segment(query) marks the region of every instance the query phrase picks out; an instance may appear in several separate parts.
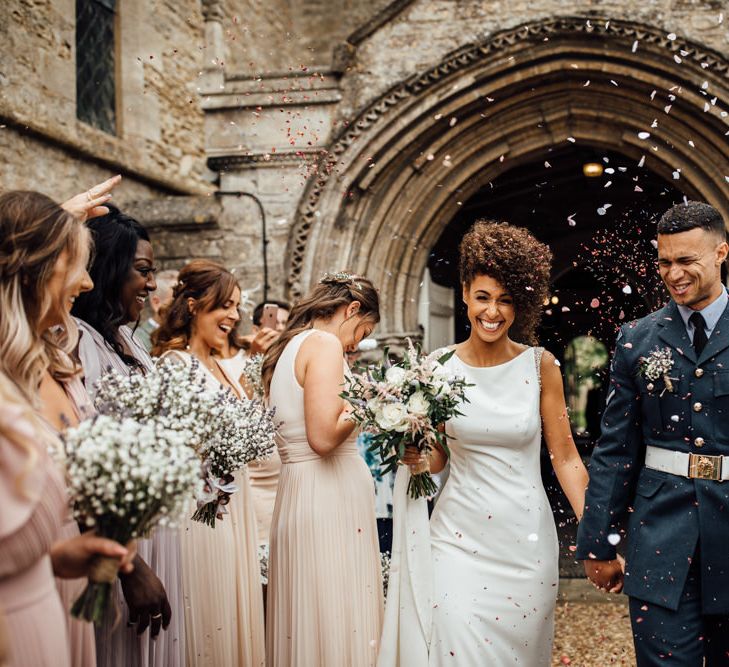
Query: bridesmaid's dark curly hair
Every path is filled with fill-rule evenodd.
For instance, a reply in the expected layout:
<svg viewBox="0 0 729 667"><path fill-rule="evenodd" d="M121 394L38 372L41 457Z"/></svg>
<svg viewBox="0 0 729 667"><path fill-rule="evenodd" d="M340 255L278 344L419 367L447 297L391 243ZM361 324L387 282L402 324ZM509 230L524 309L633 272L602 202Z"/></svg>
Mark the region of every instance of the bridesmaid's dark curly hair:
<svg viewBox="0 0 729 667"><path fill-rule="evenodd" d="M543 303L549 294L552 254L548 246L538 241L528 230L501 222L478 220L462 238L459 248L459 270L462 284L468 288L477 276L486 275L499 282L514 300L515 320L509 332L510 339L523 343L536 346L536 330L541 320Z"/></svg>

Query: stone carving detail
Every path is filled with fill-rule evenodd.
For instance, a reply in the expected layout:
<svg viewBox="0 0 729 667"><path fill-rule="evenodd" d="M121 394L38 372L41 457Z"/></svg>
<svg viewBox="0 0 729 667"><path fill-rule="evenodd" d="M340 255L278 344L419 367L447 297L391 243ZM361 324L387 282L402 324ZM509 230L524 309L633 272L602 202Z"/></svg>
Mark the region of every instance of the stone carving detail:
<svg viewBox="0 0 729 667"><path fill-rule="evenodd" d="M404 100L427 93L428 89L456 73L509 48L559 37L574 39L587 35L610 39L621 46L620 53L625 56L625 45L638 40L642 46L649 45L666 49L669 57L680 54L684 66L691 65L703 72L712 74L729 85L729 61L719 54L680 39L670 40L663 30L649 26L597 17L557 17L524 25L487 37L483 42L467 45L449 55L439 64L396 85L366 109L333 141L307 186L296 214L287 251L289 267L287 288L290 298L298 298L307 287L300 282L306 249L312 227L319 216L318 203L330 177L337 174L335 166L342 154L369 129L383 120Z"/></svg>
<svg viewBox="0 0 729 667"><path fill-rule="evenodd" d="M224 12L221 0L202 0L202 12L205 22L215 21L216 22L222 22L224 18Z"/></svg>

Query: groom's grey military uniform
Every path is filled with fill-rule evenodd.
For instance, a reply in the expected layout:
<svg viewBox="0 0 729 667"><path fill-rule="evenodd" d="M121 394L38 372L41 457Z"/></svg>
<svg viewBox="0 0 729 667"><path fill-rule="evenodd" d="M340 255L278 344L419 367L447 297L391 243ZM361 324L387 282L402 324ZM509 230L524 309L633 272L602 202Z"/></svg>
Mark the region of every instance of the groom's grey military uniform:
<svg viewBox="0 0 729 667"><path fill-rule="evenodd" d="M585 513L578 530L577 559L614 560L618 541L627 537L625 591L629 595L638 665L700 665L705 650L709 665L729 665L729 403L729 311L726 293L703 311L710 337L699 355L692 344L696 329L673 301L657 312L621 328L611 368L611 383L602 423L602 435L592 457ZM641 366L656 351L672 358L668 380L646 378ZM627 533L621 532L627 519Z"/></svg>

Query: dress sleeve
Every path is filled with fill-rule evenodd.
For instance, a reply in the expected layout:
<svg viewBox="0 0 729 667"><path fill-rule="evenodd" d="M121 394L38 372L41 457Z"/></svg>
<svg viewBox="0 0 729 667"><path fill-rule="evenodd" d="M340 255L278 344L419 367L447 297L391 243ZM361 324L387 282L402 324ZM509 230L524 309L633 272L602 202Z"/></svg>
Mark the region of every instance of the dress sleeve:
<svg viewBox="0 0 729 667"><path fill-rule="evenodd" d="M8 423L11 410L3 407L2 429L8 437L0 436L0 559L0 578L10 576L27 568L49 551L52 544L58 537L64 518L66 503L65 490L59 473L45 450L34 441L35 434L32 427L22 416L19 410L11 427ZM20 446L18 442L29 443L26 447Z"/></svg>

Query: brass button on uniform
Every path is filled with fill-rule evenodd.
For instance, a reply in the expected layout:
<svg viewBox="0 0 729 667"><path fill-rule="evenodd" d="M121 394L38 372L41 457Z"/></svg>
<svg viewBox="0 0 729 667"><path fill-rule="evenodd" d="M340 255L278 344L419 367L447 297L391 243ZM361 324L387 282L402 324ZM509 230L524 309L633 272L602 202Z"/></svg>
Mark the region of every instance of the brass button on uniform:
<svg viewBox="0 0 729 667"><path fill-rule="evenodd" d="M695 377L700 378L704 375L704 369L700 368L696 368L694 372L695 376Z"/></svg>
<svg viewBox="0 0 729 667"><path fill-rule="evenodd" d="M698 413L702 411L703 407L701 402L695 402L693 405L693 410Z"/></svg>
<svg viewBox="0 0 729 667"><path fill-rule="evenodd" d="M697 437L694 441L694 445L698 448L700 448L704 446L705 442L705 440L701 437Z"/></svg>

